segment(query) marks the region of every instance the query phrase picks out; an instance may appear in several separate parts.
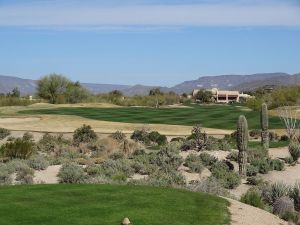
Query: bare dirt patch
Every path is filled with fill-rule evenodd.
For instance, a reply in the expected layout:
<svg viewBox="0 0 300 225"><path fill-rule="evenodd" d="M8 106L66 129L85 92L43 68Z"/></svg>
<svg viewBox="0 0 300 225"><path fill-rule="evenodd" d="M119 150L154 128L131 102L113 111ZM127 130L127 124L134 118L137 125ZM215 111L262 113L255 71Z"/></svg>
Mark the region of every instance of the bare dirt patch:
<svg viewBox="0 0 300 225"><path fill-rule="evenodd" d="M276 216L266 211L247 205L235 200L230 199L226 199L230 202L229 212L230 211L232 220L231 225L287 225L288 223L282 220Z"/></svg>
<svg viewBox="0 0 300 225"><path fill-rule="evenodd" d="M41 183L50 184L54 184L58 183L58 179L57 175L61 167L61 165L51 165L53 166L49 166L47 169L39 171L35 171L34 178L34 183Z"/></svg>
<svg viewBox="0 0 300 225"><path fill-rule="evenodd" d="M112 133L118 130L121 130L125 133L132 133L136 129L140 129L144 127L148 128L151 130L155 130L163 134L173 136L185 136L190 135L192 127L190 126L173 125L155 124L139 124L127 123L113 122L94 120L80 117L76 116L62 115L40 115L42 116L30 117L15 117L0 118L0 127L6 128L11 130L22 131L46 132L63 133L73 132L73 131L84 124L91 125L96 132L101 133ZM228 130L205 128L204 127L204 131L211 135L220 135L229 134L232 132Z"/></svg>

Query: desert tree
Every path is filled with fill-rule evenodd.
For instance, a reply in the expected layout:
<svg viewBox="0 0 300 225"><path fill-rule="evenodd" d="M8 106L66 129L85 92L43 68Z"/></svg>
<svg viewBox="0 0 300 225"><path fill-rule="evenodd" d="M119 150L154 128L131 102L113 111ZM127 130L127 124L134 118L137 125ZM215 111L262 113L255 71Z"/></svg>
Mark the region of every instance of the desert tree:
<svg viewBox="0 0 300 225"><path fill-rule="evenodd" d="M298 114L298 112L297 110L293 110L293 108L289 106L284 106L277 109L277 112L286 130L288 136L290 140L298 140L299 136L299 127L300 125L297 118Z"/></svg>
<svg viewBox="0 0 300 225"><path fill-rule="evenodd" d="M58 97L66 92L67 86L72 82L63 76L58 74L51 74L41 78L38 82L37 92L38 96L49 101L49 102L53 104L57 103Z"/></svg>
<svg viewBox="0 0 300 225"><path fill-rule="evenodd" d="M155 89L151 89L149 92L149 96L154 96L155 98L155 108L158 108L159 106L159 97L163 95L165 93L161 92L162 91L158 88L153 88Z"/></svg>

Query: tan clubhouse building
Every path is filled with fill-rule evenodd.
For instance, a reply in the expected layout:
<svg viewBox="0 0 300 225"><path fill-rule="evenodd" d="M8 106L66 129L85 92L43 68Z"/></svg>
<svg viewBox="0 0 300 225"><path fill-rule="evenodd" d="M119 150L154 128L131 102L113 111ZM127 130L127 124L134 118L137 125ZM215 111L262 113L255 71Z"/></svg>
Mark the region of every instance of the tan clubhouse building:
<svg viewBox="0 0 300 225"><path fill-rule="evenodd" d="M220 103L221 103L240 102L252 97L252 96L247 94L241 93L238 91L220 90L216 89L218 88L212 88L214 89L205 90L211 92L215 102ZM199 89L194 89L192 94L194 98L194 96L201 90Z"/></svg>

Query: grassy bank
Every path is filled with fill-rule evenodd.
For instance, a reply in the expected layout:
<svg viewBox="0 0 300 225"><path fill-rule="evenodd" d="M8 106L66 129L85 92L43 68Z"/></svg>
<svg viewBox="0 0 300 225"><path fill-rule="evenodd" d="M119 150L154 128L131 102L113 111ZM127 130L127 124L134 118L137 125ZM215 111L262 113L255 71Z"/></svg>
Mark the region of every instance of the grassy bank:
<svg viewBox="0 0 300 225"><path fill-rule="evenodd" d="M106 224L113 225L118 225L123 217L130 217L132 224L163 225L218 225L229 224L229 214L227 207L229 203L225 200L220 198L201 193L195 193L182 190L162 188L157 188L138 186L89 185L36 185L32 186L9 186L0 188L0 207L1 215L0 224L19 225L39 225L37 224L50 225L56 224L63 225L102 225Z"/></svg>

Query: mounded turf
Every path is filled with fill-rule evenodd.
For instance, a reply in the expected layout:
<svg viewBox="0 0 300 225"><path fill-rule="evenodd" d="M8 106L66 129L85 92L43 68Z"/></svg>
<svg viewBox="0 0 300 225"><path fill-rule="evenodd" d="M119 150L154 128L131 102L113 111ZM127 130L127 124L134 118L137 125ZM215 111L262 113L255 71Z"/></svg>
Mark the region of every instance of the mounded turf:
<svg viewBox="0 0 300 225"><path fill-rule="evenodd" d="M244 114L247 118L250 129L258 129L260 126L260 117L259 112L249 111L245 110L245 108L239 107L232 105L194 105L190 108L161 108L157 109L153 108L135 107L111 108L65 108L43 109L21 111L18 113L29 114L46 114L69 115L75 115L91 119L106 121L134 123L162 124L185 125L191 126L197 124L203 124L201 125L208 128L231 129L236 129L236 123L239 115ZM271 129L278 128L283 128L282 124L279 118L270 116L269 121L270 127Z"/></svg>
<svg viewBox="0 0 300 225"><path fill-rule="evenodd" d="M98 225L118 225L124 217L129 217L133 225L220 225L229 224L230 218L228 210L229 203L224 199L206 194L189 192L184 190L138 186L86 185L61 185L4 186L0 188L0 211L1 213L0 224L7 225Z"/></svg>

